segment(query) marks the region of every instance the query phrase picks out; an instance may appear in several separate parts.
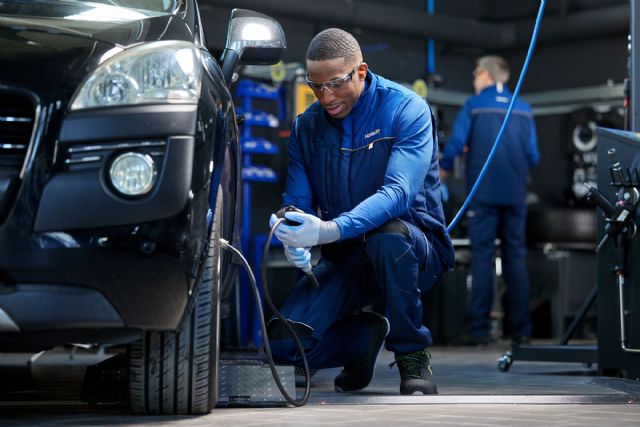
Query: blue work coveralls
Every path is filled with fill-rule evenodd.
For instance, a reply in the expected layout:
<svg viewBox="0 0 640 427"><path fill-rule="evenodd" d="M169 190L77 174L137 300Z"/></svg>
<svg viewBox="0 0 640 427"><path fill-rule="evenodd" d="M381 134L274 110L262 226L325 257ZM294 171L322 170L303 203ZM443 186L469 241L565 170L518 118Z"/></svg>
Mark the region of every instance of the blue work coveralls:
<svg viewBox="0 0 640 427"><path fill-rule="evenodd" d="M289 143L289 166L283 205L293 205L325 220L334 220L340 229L341 240L322 246L320 263L313 270L320 284L315 290L304 277L300 280L281 308L282 315L293 323L305 325L313 333L302 338L310 366L314 368L339 367L357 359L367 349L369 336L364 326L355 320L354 312L370 304L384 303L390 327L385 346L396 353L408 353L424 349L432 343L430 331L422 324L421 292L428 290L454 264L454 252L446 230L441 202L435 126L427 103L411 91L369 71L365 80L365 88L348 116L340 120L332 119L316 101L296 119ZM272 352L277 360L301 364L301 358L292 339L271 339Z"/></svg>
<svg viewBox="0 0 640 427"><path fill-rule="evenodd" d="M490 326L490 313L494 297L493 270L494 244L496 237L500 237L503 272L507 287L507 307L512 338L530 337L531 325L529 309L529 284L525 261L526 189L529 169L539 161L535 124L530 106L517 98L508 124L495 155L471 203L467 214L469 238L471 242L472 286L467 325L470 335L477 338L488 337ZM477 95L470 97L458 114L454 124L452 135L445 147L440 162L441 167L448 172L453 168L453 158L467 150L467 169L466 182L468 191L474 185L494 143L505 116L512 95L507 88L494 85L486 88Z"/></svg>

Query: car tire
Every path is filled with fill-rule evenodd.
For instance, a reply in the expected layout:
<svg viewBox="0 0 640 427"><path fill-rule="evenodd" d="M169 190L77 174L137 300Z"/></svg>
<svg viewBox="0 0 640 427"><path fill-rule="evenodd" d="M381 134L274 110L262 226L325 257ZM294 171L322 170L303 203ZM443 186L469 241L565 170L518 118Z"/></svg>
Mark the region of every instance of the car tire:
<svg viewBox="0 0 640 427"><path fill-rule="evenodd" d="M216 206L208 252L199 282L194 290L197 294L191 299L178 331L146 331L142 339L132 344L129 350L129 392L131 408L135 413L150 414L207 414L216 406L218 394L220 264L222 215L222 192L218 191Z"/></svg>

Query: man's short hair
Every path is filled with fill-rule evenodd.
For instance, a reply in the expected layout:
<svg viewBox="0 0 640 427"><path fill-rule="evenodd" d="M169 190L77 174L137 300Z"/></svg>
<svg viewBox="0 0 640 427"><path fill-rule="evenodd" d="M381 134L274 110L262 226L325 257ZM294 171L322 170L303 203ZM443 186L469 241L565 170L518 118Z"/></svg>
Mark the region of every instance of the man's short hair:
<svg viewBox="0 0 640 427"><path fill-rule="evenodd" d="M507 62L503 57L495 55L489 55L478 58L477 63L477 67L486 70L489 74L492 79L496 82L506 83L509 79L510 75L510 71L509 66Z"/></svg>
<svg viewBox="0 0 640 427"><path fill-rule="evenodd" d="M321 61L339 58L344 58L348 61L352 59L358 61L362 61L362 55L360 47L356 39L349 33L343 30L336 28L329 28L319 33L313 38L308 47L306 55L306 60Z"/></svg>

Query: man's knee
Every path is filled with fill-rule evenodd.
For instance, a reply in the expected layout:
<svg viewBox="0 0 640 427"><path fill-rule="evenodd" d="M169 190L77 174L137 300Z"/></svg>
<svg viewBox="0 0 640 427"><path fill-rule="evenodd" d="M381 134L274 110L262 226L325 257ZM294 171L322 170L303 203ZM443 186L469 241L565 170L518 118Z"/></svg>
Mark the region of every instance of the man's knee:
<svg viewBox="0 0 640 427"><path fill-rule="evenodd" d="M376 229L368 233L366 237L366 249L369 256L375 258L380 255L386 256L388 255L397 256L406 251L406 246L403 242L408 242L411 238L410 230L403 221L396 219L388 222Z"/></svg>
<svg viewBox="0 0 640 427"><path fill-rule="evenodd" d="M394 219L387 222L380 227L371 231L367 233L367 240L375 237L379 237L385 235L400 235L406 237L410 237L410 231L408 227L402 220L398 219Z"/></svg>

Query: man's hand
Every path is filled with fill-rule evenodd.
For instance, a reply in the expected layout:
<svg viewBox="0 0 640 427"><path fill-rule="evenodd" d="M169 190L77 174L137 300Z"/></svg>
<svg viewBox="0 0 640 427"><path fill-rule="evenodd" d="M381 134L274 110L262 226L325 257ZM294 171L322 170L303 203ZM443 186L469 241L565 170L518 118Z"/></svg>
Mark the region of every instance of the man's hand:
<svg viewBox="0 0 640 427"><path fill-rule="evenodd" d="M305 248L333 242L340 239L340 231L337 224L332 221L324 221L313 215L297 212L285 212L285 218L294 222L299 223L299 225L288 225L282 222L276 229L275 234L285 245L297 248ZM271 225L275 222L272 216Z"/></svg>
<svg viewBox="0 0 640 427"><path fill-rule="evenodd" d="M275 214L271 214L269 221L269 228L272 228L275 223L277 220L278 219L276 215Z"/></svg>
<svg viewBox="0 0 640 427"><path fill-rule="evenodd" d="M298 248L292 247L285 245L284 250L286 258L296 267L305 270L310 270L311 253L308 249L304 248Z"/></svg>

